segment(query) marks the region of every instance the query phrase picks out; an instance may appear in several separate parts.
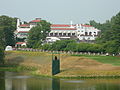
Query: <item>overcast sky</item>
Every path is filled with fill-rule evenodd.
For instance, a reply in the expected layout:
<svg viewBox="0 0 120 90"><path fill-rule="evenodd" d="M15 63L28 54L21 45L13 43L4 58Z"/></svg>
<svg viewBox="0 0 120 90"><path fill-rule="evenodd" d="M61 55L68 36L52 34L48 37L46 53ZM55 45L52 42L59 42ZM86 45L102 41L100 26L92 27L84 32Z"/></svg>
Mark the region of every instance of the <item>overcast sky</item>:
<svg viewBox="0 0 120 90"><path fill-rule="evenodd" d="M48 21L52 23L62 24L69 23L72 19L73 23L87 23L91 20L94 20L98 22L104 22L112 17L112 16L117 14L120 10L120 0L0 0L0 15L5 15L13 17L17 17L21 19L21 20L28 21L32 20L37 17L39 17Z"/></svg>

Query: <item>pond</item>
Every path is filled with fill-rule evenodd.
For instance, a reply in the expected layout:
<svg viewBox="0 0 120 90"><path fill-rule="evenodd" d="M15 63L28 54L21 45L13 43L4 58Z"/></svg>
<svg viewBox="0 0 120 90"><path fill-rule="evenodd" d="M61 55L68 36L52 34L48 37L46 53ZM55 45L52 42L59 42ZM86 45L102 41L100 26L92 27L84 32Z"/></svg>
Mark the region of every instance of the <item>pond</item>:
<svg viewBox="0 0 120 90"><path fill-rule="evenodd" d="M120 90L120 79L63 79L49 78L45 77L29 76L28 74L21 72L23 73L13 72L0 72L0 90Z"/></svg>

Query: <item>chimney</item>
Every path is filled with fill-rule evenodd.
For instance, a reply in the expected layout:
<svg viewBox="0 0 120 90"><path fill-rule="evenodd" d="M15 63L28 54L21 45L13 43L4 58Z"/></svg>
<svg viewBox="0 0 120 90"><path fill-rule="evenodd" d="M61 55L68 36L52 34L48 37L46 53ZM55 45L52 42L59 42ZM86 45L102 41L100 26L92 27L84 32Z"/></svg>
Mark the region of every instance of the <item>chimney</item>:
<svg viewBox="0 0 120 90"><path fill-rule="evenodd" d="M71 28L73 28L73 22L71 20L70 23Z"/></svg>
<svg viewBox="0 0 120 90"><path fill-rule="evenodd" d="M20 19L18 17L17 22L17 30L19 27L20 23Z"/></svg>
<svg viewBox="0 0 120 90"><path fill-rule="evenodd" d="M36 18L36 20L41 20L41 18Z"/></svg>

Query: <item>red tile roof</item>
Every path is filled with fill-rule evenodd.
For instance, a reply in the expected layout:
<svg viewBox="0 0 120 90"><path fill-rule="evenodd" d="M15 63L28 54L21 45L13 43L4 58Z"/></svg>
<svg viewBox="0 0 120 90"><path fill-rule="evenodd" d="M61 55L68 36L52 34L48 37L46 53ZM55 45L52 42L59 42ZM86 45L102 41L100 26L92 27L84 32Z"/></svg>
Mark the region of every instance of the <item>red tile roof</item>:
<svg viewBox="0 0 120 90"><path fill-rule="evenodd" d="M17 33L28 33L30 31L20 31Z"/></svg>
<svg viewBox="0 0 120 90"><path fill-rule="evenodd" d="M24 44L26 42L18 42L15 44Z"/></svg>
<svg viewBox="0 0 120 90"><path fill-rule="evenodd" d="M85 25L81 24L81 26L86 27L93 27L90 25Z"/></svg>
<svg viewBox="0 0 120 90"><path fill-rule="evenodd" d="M70 27L72 25L60 24L52 24L51 27Z"/></svg>
<svg viewBox="0 0 120 90"><path fill-rule="evenodd" d="M42 20L31 20L33 21L29 21L32 22L40 22Z"/></svg>
<svg viewBox="0 0 120 90"><path fill-rule="evenodd" d="M51 30L76 30L76 28L51 28Z"/></svg>
<svg viewBox="0 0 120 90"><path fill-rule="evenodd" d="M22 24L18 27L30 27L30 25L28 24Z"/></svg>
<svg viewBox="0 0 120 90"><path fill-rule="evenodd" d="M52 24L51 27L70 27L71 25L63 24ZM93 27L90 25L85 25L81 24L81 26L86 27ZM76 26L77 25L73 25L72 26Z"/></svg>

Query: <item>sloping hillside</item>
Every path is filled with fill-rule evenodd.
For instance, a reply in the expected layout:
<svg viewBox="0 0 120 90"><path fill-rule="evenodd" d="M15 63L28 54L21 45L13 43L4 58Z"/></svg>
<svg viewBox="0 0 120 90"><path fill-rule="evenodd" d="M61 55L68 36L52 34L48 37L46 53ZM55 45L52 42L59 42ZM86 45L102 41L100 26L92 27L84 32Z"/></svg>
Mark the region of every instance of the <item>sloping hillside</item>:
<svg viewBox="0 0 120 90"><path fill-rule="evenodd" d="M60 58L61 68L61 73L57 74L56 76L66 77L87 76L100 76L109 75L107 76L115 75L120 76L120 66L114 66L111 64L103 63L98 61L91 58L80 56L73 56L65 54L61 54L61 60ZM23 65L30 67L36 67L37 69L36 74L45 75L51 75L51 67L52 59L52 55L51 53L39 52L29 52L17 51L14 51L10 52L6 52L6 63L12 64Z"/></svg>

